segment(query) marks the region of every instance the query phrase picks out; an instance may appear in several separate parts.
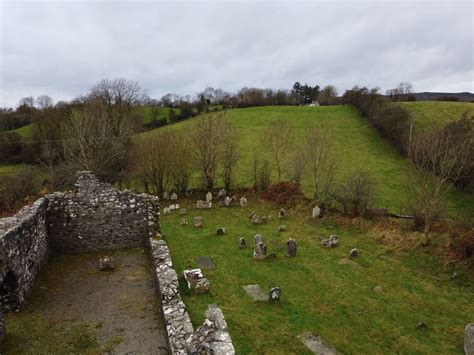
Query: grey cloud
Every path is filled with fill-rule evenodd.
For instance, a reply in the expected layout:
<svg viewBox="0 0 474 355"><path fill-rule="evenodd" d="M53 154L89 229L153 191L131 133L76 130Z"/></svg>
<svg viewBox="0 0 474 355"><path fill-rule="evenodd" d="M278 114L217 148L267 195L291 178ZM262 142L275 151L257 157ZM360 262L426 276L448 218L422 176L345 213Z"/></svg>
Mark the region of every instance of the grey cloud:
<svg viewBox="0 0 474 355"><path fill-rule="evenodd" d="M104 77L124 77L137 81L155 98L169 92L193 94L208 86L219 87L233 91L245 86L289 88L296 80L320 85L335 84L340 91L357 84L390 88L402 81L411 81L417 91L473 91L473 5L469 2L340 2L336 3L314 2L287 3L283 2L172 3L160 2L1 2L0 24L1 38L0 106L14 106L22 96L48 94L56 100L71 99L76 95L87 92L92 85Z"/></svg>

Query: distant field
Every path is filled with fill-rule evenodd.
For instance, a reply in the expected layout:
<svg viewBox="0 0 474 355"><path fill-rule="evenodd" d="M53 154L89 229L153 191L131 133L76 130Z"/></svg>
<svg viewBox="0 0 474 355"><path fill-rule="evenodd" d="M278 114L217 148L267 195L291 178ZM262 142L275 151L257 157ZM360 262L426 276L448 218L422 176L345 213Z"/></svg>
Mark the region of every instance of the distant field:
<svg viewBox="0 0 474 355"><path fill-rule="evenodd" d="M27 169L31 167L27 164L21 164L1 165L0 163L0 176L16 174L26 170Z"/></svg>
<svg viewBox="0 0 474 355"><path fill-rule="evenodd" d="M334 144L335 158L338 164L339 178L350 175L359 169L366 169L372 173L377 182L376 195L376 204L380 207L388 207L395 212L406 206L408 195L406 188L405 172L409 167L408 163L391 146L381 139L374 129L360 115L352 106L298 107L285 106L281 107L263 107L229 110L226 115L240 132L241 157L236 170L236 185L252 187L252 158L256 155L260 161L266 159L272 162L265 139L265 133L272 123L281 118L288 120L295 129L295 146L293 153L298 150L297 143L303 138L309 126L316 124L323 124L331 133ZM474 196L463 194L455 190L450 197L450 210L474 211ZM197 119L195 118L166 127L163 129L184 129ZM311 182L306 176L302 182L303 189L308 196L312 195ZM140 137L145 139L157 131L145 132ZM193 184L197 185L200 182L196 179Z"/></svg>
<svg viewBox="0 0 474 355"><path fill-rule="evenodd" d="M474 116L474 103L460 102L425 101L420 101L418 102L404 102L398 104L412 113L414 125L419 128L424 129L438 128L461 117L466 112Z"/></svg>

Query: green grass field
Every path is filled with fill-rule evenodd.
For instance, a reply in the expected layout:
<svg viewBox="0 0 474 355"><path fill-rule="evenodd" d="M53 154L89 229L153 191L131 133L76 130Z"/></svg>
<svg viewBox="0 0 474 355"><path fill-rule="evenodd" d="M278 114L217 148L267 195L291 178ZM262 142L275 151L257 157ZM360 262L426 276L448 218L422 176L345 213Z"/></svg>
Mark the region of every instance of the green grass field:
<svg viewBox="0 0 474 355"><path fill-rule="evenodd" d="M297 152L299 143L304 136L308 128L313 125L324 125L328 130L333 138L335 159L337 163L338 179L349 176L358 169L364 169L371 172L377 184L375 203L378 207L387 207L395 213L406 207L409 196L406 187L406 172L409 166L406 160L393 148L379 137L377 133L353 107L347 106L300 107L285 106L281 107L263 107L228 110L227 116L231 123L237 128L240 137L241 157L236 170L235 185L249 187L253 185L252 176L253 161L255 154L261 162L264 158L272 163L270 153L265 141L265 135L268 128L278 119L287 119L295 129L293 153ZM454 215L458 211L469 213L474 212L474 196L465 194L458 191L453 191L449 198L448 210ZM164 129L184 129L197 120L197 117L189 120L165 127ZM312 196L311 179L305 174L302 183L302 188L308 196ZM157 131L143 133L140 138L145 139ZM198 186L199 180L195 179L194 185ZM285 177L290 178L290 170ZM274 170L273 180L277 179Z"/></svg>
<svg viewBox="0 0 474 355"><path fill-rule="evenodd" d="M464 275L453 281L449 278L453 271L442 268L437 262L421 249L414 249L407 253L396 254L390 248L379 243L376 236L370 232L340 226L325 219L314 221L310 219L311 209L289 210L289 217L282 221L277 218L278 209L253 198L247 208L214 208L210 210L198 210L182 201L180 205L188 207L188 226L180 227L180 214L163 215L162 222L163 238L168 242L174 265L180 279L180 288L194 325L201 325L208 303L215 303L222 307L237 354L310 354L296 336L308 331L315 332L343 353L359 354L390 353L417 354L462 354L464 326L471 321L474 313L474 289ZM185 269L197 267L196 259L200 256L210 256L216 265L214 270L204 270L204 275L210 280L211 290L208 295L193 295L188 292L181 272ZM258 284L266 291L275 286L283 289L280 303L253 302L241 287L247 284ZM277 259L259 261L252 260L253 237L257 233L262 233L269 252L277 252ZM247 221L250 211L273 217L267 225L254 226ZM331 234L339 234L340 242L336 248L322 249L319 241ZM286 257L284 243L291 237L298 242L298 255L294 258ZM193 216L204 216L204 227L196 230L192 225ZM346 265L349 252L355 246L361 254ZM244 237L248 245L246 249L239 250L239 237ZM221 226L226 227L226 236L216 236L216 229ZM275 230L280 223L286 225L287 231L279 233ZM383 286L384 292L378 293L372 290L376 285ZM419 322L426 324L427 329L416 329Z"/></svg>
<svg viewBox="0 0 474 355"><path fill-rule="evenodd" d="M425 101L421 101L417 102L403 102L398 104L412 113L414 125L418 128L427 129L439 128L448 123L460 118L464 113L468 113L470 116L474 115L474 103L460 102Z"/></svg>

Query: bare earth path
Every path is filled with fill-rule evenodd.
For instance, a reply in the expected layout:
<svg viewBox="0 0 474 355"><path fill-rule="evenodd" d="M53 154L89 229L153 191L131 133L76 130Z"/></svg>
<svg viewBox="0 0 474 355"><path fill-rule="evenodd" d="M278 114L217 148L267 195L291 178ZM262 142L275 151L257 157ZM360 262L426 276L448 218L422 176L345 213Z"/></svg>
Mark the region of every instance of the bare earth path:
<svg viewBox="0 0 474 355"><path fill-rule="evenodd" d="M66 255L53 258L43 270L27 302L25 309L18 313L9 314L7 318L7 335L4 354L38 353L79 353L98 354L102 353L121 354L167 354L164 325L159 312L159 305L156 295L151 265L147 252L142 249L134 249L83 255ZM98 259L104 255L113 255L116 267L113 272L98 271Z"/></svg>

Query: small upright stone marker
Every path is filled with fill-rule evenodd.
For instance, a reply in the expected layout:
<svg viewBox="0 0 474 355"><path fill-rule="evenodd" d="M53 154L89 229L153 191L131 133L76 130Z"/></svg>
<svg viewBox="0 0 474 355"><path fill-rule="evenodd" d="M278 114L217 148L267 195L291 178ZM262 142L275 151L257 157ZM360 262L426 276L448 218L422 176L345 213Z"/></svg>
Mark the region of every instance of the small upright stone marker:
<svg viewBox="0 0 474 355"><path fill-rule="evenodd" d="M186 218L182 218L180 222L181 227L182 226L184 226L188 225L187 219Z"/></svg>
<svg viewBox="0 0 474 355"><path fill-rule="evenodd" d="M295 240L291 238L286 242L287 248L287 256L292 257L296 256L297 250L297 244Z"/></svg>
<svg viewBox="0 0 474 355"><path fill-rule="evenodd" d="M171 195L170 199L174 201L176 201L178 198L178 196L174 191Z"/></svg>
<svg viewBox="0 0 474 355"><path fill-rule="evenodd" d="M99 263L99 267L100 271L110 271L114 270L114 262L113 257L109 256L104 256L106 257L100 258Z"/></svg>
<svg viewBox="0 0 474 355"><path fill-rule="evenodd" d="M197 217L194 217L194 227L197 228L202 228L203 226L203 217L199 216L195 216Z"/></svg>
<svg viewBox="0 0 474 355"><path fill-rule="evenodd" d="M247 206L248 202L246 197L241 197L240 200L240 205L242 208Z"/></svg>
<svg viewBox="0 0 474 355"><path fill-rule="evenodd" d="M287 213L285 209L283 208L281 208L279 212L278 217L280 219L285 219L287 217Z"/></svg>
<svg viewBox="0 0 474 355"><path fill-rule="evenodd" d="M164 207L163 212L164 215L170 214L171 211L169 207Z"/></svg>
<svg viewBox="0 0 474 355"><path fill-rule="evenodd" d="M279 287L275 287L270 290L269 299L271 301L278 301L280 300L281 290Z"/></svg>
<svg viewBox="0 0 474 355"><path fill-rule="evenodd" d="M280 232L286 231L286 227L285 225L281 225L277 227L277 231Z"/></svg>
<svg viewBox="0 0 474 355"><path fill-rule="evenodd" d="M211 192L209 190L206 194L206 201L209 202L207 203L212 202L213 196Z"/></svg>
<svg viewBox="0 0 474 355"><path fill-rule="evenodd" d="M245 240L242 236L239 241L239 248L242 249L246 247L247 245Z"/></svg>
<svg viewBox="0 0 474 355"><path fill-rule="evenodd" d="M358 255L359 253L357 248L353 248L350 252L350 256L353 257L359 256Z"/></svg>
<svg viewBox="0 0 474 355"><path fill-rule="evenodd" d="M321 211L321 210L319 206L315 206L312 211L312 218L314 219L320 217Z"/></svg>
<svg viewBox="0 0 474 355"><path fill-rule="evenodd" d="M164 191L162 195L163 200L169 200L169 193L166 191Z"/></svg>
<svg viewBox="0 0 474 355"><path fill-rule="evenodd" d="M263 235L259 234L256 234L254 237L254 245L255 247L258 243L263 242Z"/></svg>
<svg viewBox="0 0 474 355"><path fill-rule="evenodd" d="M225 228L223 227L219 227L216 232L217 235L224 235L225 233Z"/></svg>

